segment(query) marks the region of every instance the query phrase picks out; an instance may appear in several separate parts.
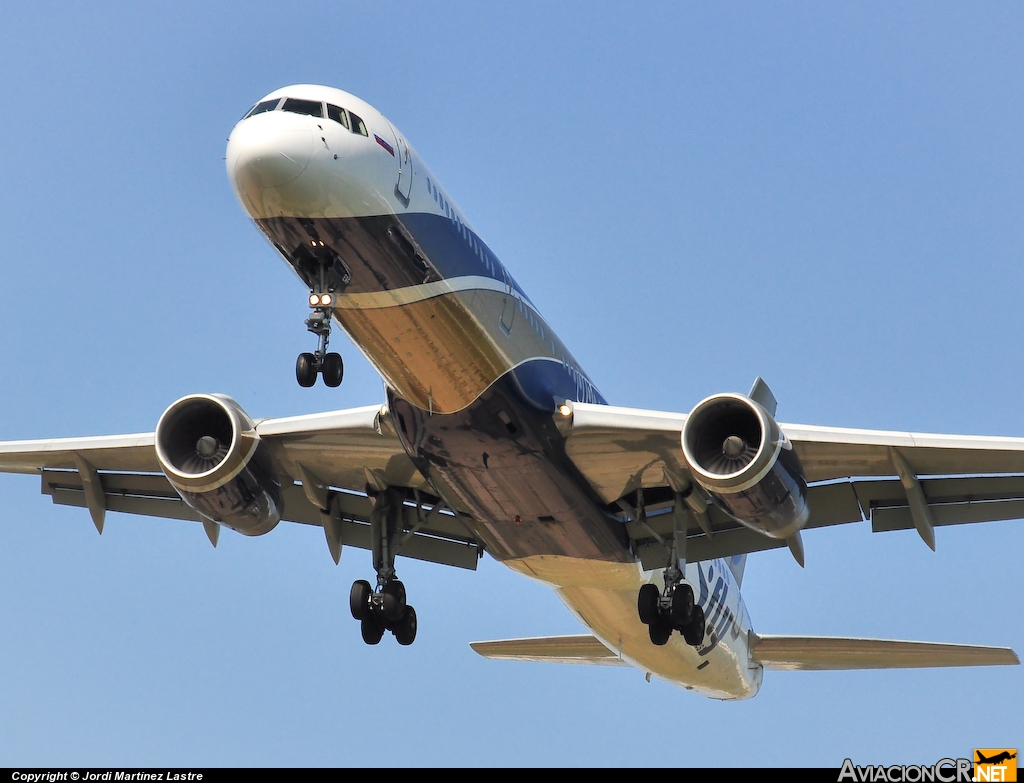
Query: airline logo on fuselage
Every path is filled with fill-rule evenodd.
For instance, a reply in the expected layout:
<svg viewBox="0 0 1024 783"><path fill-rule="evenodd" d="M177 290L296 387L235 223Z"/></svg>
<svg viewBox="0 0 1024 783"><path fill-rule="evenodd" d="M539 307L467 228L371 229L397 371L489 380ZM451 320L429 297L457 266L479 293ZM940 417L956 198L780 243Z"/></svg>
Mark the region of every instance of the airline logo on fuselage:
<svg viewBox="0 0 1024 783"><path fill-rule="evenodd" d="M568 361L563 354L563 366L576 386L576 396L575 401L579 402L588 403L599 404L603 402L594 386L587 376L573 364Z"/></svg>

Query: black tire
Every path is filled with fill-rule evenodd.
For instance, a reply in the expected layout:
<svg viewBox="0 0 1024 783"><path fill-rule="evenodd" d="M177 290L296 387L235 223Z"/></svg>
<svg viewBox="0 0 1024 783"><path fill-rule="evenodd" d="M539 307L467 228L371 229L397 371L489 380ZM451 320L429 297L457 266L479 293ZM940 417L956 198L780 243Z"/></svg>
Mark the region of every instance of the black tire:
<svg viewBox="0 0 1024 783"><path fill-rule="evenodd" d="M361 621L361 633L364 642L369 645L376 645L381 641L385 629L377 620L372 613L368 613Z"/></svg>
<svg viewBox="0 0 1024 783"><path fill-rule="evenodd" d="M671 602L671 615L672 623L676 628L680 630L691 622L694 609L694 597L692 588L684 582L678 584L673 592Z"/></svg>
<svg viewBox="0 0 1024 783"><path fill-rule="evenodd" d="M693 611L693 616L690 623L683 628L682 632L685 642L693 647L697 647L702 644L705 634L705 617L703 609L699 606L696 606Z"/></svg>
<svg viewBox="0 0 1024 783"><path fill-rule="evenodd" d="M325 385L332 388L338 387L342 383L344 372L344 367L342 357L337 353L328 353L324 358L321 370Z"/></svg>
<svg viewBox="0 0 1024 783"><path fill-rule="evenodd" d="M382 600L381 607L382 613L387 621L394 623L402 619L404 613L407 605L406 600L406 592L404 586L401 581L394 579L386 584L382 591Z"/></svg>
<svg viewBox="0 0 1024 783"><path fill-rule="evenodd" d="M415 641L417 630L417 619L415 610L412 606L407 605L402 618L394 629L394 634L399 644L405 646L411 645Z"/></svg>
<svg viewBox="0 0 1024 783"><path fill-rule="evenodd" d="M658 603L660 596L658 588L652 584L646 584L640 588L637 605L640 621L646 625L651 625L655 623L659 620L659 608Z"/></svg>
<svg viewBox="0 0 1024 783"><path fill-rule="evenodd" d="M658 646L662 646L667 643L673 632L672 627L666 623L662 622L656 622L649 625L649 635L652 643Z"/></svg>
<svg viewBox="0 0 1024 783"><path fill-rule="evenodd" d="M350 611L354 619L362 621L370 612L370 608L369 601L372 590L369 582L362 580L358 580L353 583L350 592Z"/></svg>
<svg viewBox="0 0 1024 783"><path fill-rule="evenodd" d="M316 381L317 373L316 358L312 353L300 353L296 361L295 371L298 384L303 387L312 387Z"/></svg>

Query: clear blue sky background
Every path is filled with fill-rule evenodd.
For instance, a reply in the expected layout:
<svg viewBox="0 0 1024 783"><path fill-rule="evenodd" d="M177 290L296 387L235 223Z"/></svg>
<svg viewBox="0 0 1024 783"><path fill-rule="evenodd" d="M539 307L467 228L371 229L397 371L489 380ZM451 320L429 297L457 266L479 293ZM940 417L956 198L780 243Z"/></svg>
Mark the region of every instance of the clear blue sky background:
<svg viewBox="0 0 1024 783"><path fill-rule="evenodd" d="M784 422L1024 436L1022 316L1024 10L1017 4L593 4L361 3L4 4L0 12L0 439L150 431L166 405L187 392L228 392L259 418L380 402L381 380L344 337L347 379L339 390L297 388L293 357L309 347L304 289L243 216L224 173L224 142L236 120L264 93L296 81L336 85L369 100L401 128L614 404L684 411L709 393L746 389L758 373L772 384ZM580 631L553 593L485 559L476 574L406 561L400 567L422 625L415 646L366 648L345 603L351 580L372 574L368 553L349 549L335 568L319 530L286 524L260 540L226 534L215 551L196 524L111 515L100 538L83 510L51 506L32 477L0 477L0 765L113 764L391 765L407 764L821 765L931 762L979 747L1024 746L1022 669L767 674L761 695L745 703L716 703L629 670L486 662L468 649L471 640ZM1023 646L1022 521L940 530L934 555L912 532L871 535L868 524L806 534L807 568L801 571L784 550L750 557L743 593L760 632L874 636Z"/></svg>

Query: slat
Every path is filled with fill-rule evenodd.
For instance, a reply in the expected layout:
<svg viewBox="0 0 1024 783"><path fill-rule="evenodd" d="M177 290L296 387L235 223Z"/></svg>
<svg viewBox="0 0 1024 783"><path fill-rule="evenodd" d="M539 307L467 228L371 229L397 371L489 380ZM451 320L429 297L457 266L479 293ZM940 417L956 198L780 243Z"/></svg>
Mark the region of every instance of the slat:
<svg viewBox="0 0 1024 783"><path fill-rule="evenodd" d="M99 475L106 494L123 494L180 499L165 477L161 474L132 474L100 472ZM44 469L42 473L42 494L50 494L47 487L59 487L69 489L82 489L82 480L77 471Z"/></svg>
<svg viewBox="0 0 1024 783"><path fill-rule="evenodd" d="M915 529L904 489L897 478L840 482L809 487L808 500L812 515L806 527L811 529L862 521L861 506L869 510L873 533ZM1012 497L1024 492L1024 476L927 479L922 482L936 526L943 526L1024 518L1024 498ZM687 559L693 562L783 547L785 543L748 529L714 509L715 535L710 540L691 523L687 540ZM659 544L643 526L631 523L626 526L634 541L634 548L645 570L665 567L669 553L667 547ZM648 519L648 524L668 541L671 514Z"/></svg>
<svg viewBox="0 0 1024 783"><path fill-rule="evenodd" d="M854 486L851 482L839 482L831 484L813 486L808 488L808 505L812 514L806 526L810 529L860 521L864 519Z"/></svg>
<svg viewBox="0 0 1024 783"><path fill-rule="evenodd" d="M192 509L179 499L177 500L118 495L106 495L107 509L110 511L163 518L193 521L200 521L199 517ZM52 488L50 493L54 504L87 508L84 491L58 488Z"/></svg>
<svg viewBox="0 0 1024 783"><path fill-rule="evenodd" d="M1015 499L1002 501L982 501L969 503L929 504L935 526L943 526L1015 519L1024 519L1024 500ZM914 524L909 507L883 507L873 509L871 514L872 532L880 532L913 529Z"/></svg>
<svg viewBox="0 0 1024 783"><path fill-rule="evenodd" d="M988 477L978 477L921 479L922 488L930 504L987 500L1024 499L1024 476L1002 476ZM907 505L905 493L899 479L854 480L855 490L862 506L866 509L872 506Z"/></svg>
<svg viewBox="0 0 1024 783"><path fill-rule="evenodd" d="M194 521L200 521L198 514L185 504L162 475L99 473L108 510L138 515ZM464 525L455 516L438 514L424 527L403 544L399 556L472 570L476 570L481 550ZM342 538L344 545L362 549L371 549L369 517L373 503L368 497L346 493L335 493L342 512ZM49 494L55 504L86 508L86 498L81 477L76 471L58 470L43 470L41 482L43 494ZM309 501L299 484L282 486L282 500L287 521L321 527L320 510ZM409 530L417 523L416 508L405 506L404 510L404 529Z"/></svg>

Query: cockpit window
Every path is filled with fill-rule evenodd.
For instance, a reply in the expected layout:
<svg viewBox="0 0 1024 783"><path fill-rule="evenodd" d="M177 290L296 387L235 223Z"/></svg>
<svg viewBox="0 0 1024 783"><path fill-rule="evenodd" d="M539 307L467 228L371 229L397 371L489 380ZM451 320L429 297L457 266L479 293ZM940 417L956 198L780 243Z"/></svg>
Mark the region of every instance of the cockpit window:
<svg viewBox="0 0 1024 783"><path fill-rule="evenodd" d="M365 125L362 119L352 112L348 112L350 116L352 124L351 129L353 133L359 134L365 136L369 136Z"/></svg>
<svg viewBox="0 0 1024 783"><path fill-rule="evenodd" d="M279 98L263 101L255 105L244 117L247 118L262 113L274 110L277 106L281 99Z"/></svg>
<svg viewBox="0 0 1024 783"><path fill-rule="evenodd" d="M290 112L318 117L324 117L323 104L317 101L306 100L290 98L286 99L280 110Z"/></svg>
<svg viewBox="0 0 1024 783"><path fill-rule="evenodd" d="M330 119L343 125L346 129L350 129L348 114L345 109L329 104L327 104L327 114Z"/></svg>

